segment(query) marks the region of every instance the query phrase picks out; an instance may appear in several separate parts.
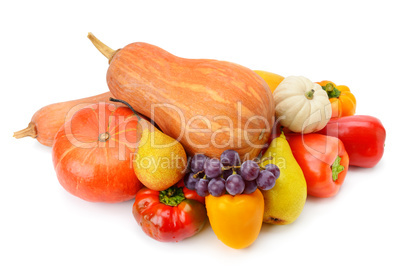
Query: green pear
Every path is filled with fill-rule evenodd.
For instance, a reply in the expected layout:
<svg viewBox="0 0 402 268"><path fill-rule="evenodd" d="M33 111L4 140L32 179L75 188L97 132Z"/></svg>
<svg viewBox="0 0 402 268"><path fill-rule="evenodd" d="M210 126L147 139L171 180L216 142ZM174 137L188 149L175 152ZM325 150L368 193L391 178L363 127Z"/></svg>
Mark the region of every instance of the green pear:
<svg viewBox="0 0 402 268"><path fill-rule="evenodd" d="M265 203L264 214L263 220L267 223L282 225L288 224L294 222L298 217L302 211L306 201L307 195L307 185L302 170L294 157L284 134L282 133L281 135L273 140L261 159L261 168L268 164L274 164L278 166L280 170L280 175L276 182L274 187L270 190L262 191Z"/></svg>
<svg viewBox="0 0 402 268"><path fill-rule="evenodd" d="M182 145L176 140L155 128L155 127L145 124L145 127L143 126L142 134L134 157L134 172L143 185L152 190L161 191L166 189L175 184L184 177L187 163L187 158L186 153Z"/></svg>

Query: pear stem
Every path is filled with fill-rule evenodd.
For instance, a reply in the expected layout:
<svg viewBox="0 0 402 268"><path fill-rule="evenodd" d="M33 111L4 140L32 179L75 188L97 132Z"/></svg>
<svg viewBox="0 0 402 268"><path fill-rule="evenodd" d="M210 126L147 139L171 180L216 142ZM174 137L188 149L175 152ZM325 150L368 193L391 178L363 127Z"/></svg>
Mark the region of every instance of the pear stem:
<svg viewBox="0 0 402 268"><path fill-rule="evenodd" d="M138 121L142 120L141 119L141 118L138 114L130 104L123 100L117 99L110 97L109 100L113 102L117 102L125 104L137 117Z"/></svg>
<svg viewBox="0 0 402 268"><path fill-rule="evenodd" d="M142 117L146 117L136 111L135 110L130 104L123 100L117 99L110 97L109 100L113 102L119 102L124 104L129 108L130 108L131 112L132 110L133 112L137 117L137 118L139 122L142 118L138 115L144 116ZM153 126L154 126L159 129L159 128L156 124L151 118L147 118Z"/></svg>

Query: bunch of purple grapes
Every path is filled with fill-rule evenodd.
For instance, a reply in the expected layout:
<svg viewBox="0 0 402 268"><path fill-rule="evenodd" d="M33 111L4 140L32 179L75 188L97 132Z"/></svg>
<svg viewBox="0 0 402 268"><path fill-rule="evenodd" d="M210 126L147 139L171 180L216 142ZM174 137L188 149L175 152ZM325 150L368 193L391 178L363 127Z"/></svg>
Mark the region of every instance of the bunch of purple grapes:
<svg viewBox="0 0 402 268"><path fill-rule="evenodd" d="M273 164L269 164L262 168L254 161L248 160L242 163L238 153L233 150L226 150L221 154L220 159L214 158L210 158L202 154L196 154L191 160L190 167L190 171L184 179L184 184L188 189L196 191L199 196L206 196L210 194L217 197L227 193L232 195L245 194L251 194L258 188L262 190L268 190L273 188L279 176L280 172L279 168Z"/></svg>

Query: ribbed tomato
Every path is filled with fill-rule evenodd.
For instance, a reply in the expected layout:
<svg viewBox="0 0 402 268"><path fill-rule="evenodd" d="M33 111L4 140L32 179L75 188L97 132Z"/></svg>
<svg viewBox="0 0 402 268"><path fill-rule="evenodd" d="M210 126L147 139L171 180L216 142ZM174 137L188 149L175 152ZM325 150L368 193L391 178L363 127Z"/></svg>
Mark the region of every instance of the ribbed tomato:
<svg viewBox="0 0 402 268"><path fill-rule="evenodd" d="M87 201L112 203L124 201L134 198L137 192L142 186L135 174L131 164L138 134L137 129L138 117L129 108L116 106L112 104L100 103L88 106L75 113L71 119L64 124L56 134L52 154L54 167L60 184L70 193Z"/></svg>

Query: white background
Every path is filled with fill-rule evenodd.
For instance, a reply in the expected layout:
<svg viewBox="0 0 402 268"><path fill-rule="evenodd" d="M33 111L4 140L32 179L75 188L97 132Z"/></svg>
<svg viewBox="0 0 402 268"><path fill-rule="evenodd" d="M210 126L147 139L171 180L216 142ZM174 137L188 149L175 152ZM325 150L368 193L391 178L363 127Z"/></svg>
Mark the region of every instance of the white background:
<svg viewBox="0 0 402 268"><path fill-rule="evenodd" d="M1 52L0 66L2 101L1 151L0 213L0 267L139 267L191 267L212 267L226 265L243 267L247 265L278 267L333 267L363 265L401 267L401 194L402 188L400 126L402 53L401 28L402 22L398 1L199 1L68 1L63 4L59 1L37 1L2 1L0 8ZM87 203L69 194L59 185L53 168L50 149L29 138L18 140L12 138L13 132L26 127L35 111L47 104L90 96L107 91L106 79L107 61L92 45L86 37L89 30L111 47L117 49L132 42L141 41L157 45L178 56L190 58L212 58L235 62L253 69L260 69L284 75L303 75L314 81L327 79L350 87L357 99L357 113L375 116L381 120L388 132L384 157L376 167L371 169L351 168L338 195L327 199L308 198L305 208L295 223L285 226L273 226L265 224L257 241L249 248L242 250L229 249L217 239L209 226L196 236L178 243L160 243L146 236L134 220L131 213L132 201L116 204Z"/></svg>

